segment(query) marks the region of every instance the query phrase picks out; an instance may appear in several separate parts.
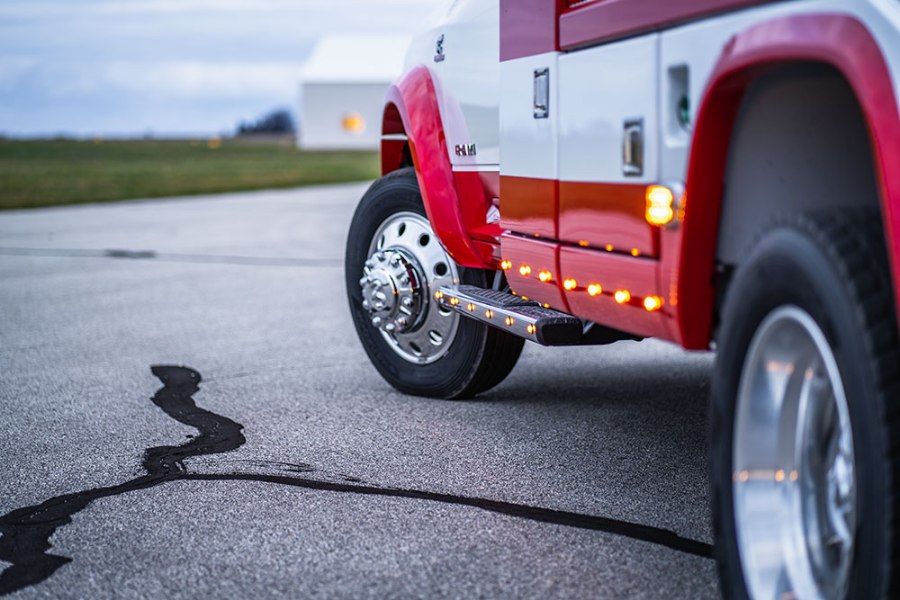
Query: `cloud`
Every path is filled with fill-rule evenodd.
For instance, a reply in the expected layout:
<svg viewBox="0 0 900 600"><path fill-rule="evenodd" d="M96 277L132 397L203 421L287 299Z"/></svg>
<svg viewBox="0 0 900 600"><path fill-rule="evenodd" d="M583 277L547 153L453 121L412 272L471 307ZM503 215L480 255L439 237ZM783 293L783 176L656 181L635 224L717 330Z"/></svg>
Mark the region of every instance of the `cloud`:
<svg viewBox="0 0 900 600"><path fill-rule="evenodd" d="M108 130L101 121L106 116L110 127L139 131L159 127L177 131L179 115L184 114L184 128L196 131L197 115L215 115L216 132L226 123L259 116L251 111L297 102L300 71L317 38L327 34L407 34L420 28L442 0L344 0L340 2L309 0L3 0L0 4L0 91L5 96L0 111L0 132L24 134ZM116 108L128 106L135 124L127 127L128 113Z"/></svg>
<svg viewBox="0 0 900 600"><path fill-rule="evenodd" d="M285 91L294 89L299 78L300 68L296 62L278 63L178 61L149 63L114 61L103 66L96 83L107 89L117 89L135 93L160 94L175 98L220 99L251 97L279 97L284 95Z"/></svg>

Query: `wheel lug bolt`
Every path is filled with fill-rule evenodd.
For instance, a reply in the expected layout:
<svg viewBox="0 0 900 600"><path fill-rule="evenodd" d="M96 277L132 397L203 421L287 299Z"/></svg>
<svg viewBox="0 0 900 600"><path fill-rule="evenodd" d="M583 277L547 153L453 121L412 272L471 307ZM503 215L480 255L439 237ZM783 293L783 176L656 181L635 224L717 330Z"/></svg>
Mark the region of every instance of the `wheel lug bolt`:
<svg viewBox="0 0 900 600"><path fill-rule="evenodd" d="M384 326L385 331L389 332L393 332L396 328L396 327L393 323L389 323Z"/></svg>
<svg viewBox="0 0 900 600"><path fill-rule="evenodd" d="M369 310L371 306L370 302L367 300L363 300L362 305L362 306L365 310Z"/></svg>
<svg viewBox="0 0 900 600"><path fill-rule="evenodd" d="M379 325L383 322L382 321L381 317L376 316L372 318L372 325L376 327L381 326Z"/></svg>
<svg viewBox="0 0 900 600"><path fill-rule="evenodd" d="M399 317L396 322L398 327L405 328L408 324L408 320L404 317Z"/></svg>
<svg viewBox="0 0 900 600"><path fill-rule="evenodd" d="M404 297L402 301L402 305L408 308L413 306L413 300L412 298L407 296L408 297Z"/></svg>

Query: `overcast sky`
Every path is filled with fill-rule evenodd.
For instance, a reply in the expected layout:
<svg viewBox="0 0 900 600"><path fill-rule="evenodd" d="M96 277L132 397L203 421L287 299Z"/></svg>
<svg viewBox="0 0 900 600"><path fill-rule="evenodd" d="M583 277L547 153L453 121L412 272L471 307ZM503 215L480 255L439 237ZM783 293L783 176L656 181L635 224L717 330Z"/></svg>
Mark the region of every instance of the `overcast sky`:
<svg viewBox="0 0 900 600"><path fill-rule="evenodd" d="M299 71L319 36L331 34L410 34L423 27L443 2L437 0L4 0L0 4L0 134L19 136L50 135L202 135L232 132L241 120L254 120L274 107L297 108Z"/></svg>

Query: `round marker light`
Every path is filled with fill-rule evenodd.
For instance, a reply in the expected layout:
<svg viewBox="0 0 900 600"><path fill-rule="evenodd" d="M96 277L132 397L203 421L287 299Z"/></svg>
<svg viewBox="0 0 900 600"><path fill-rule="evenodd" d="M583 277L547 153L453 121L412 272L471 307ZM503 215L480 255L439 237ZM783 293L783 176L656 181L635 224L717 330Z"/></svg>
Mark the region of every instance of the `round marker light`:
<svg viewBox="0 0 900 600"><path fill-rule="evenodd" d="M649 296L643 299L643 304L644 308L649 312L658 311L662 306L662 299L657 296Z"/></svg>
<svg viewBox="0 0 900 600"><path fill-rule="evenodd" d="M672 221L675 215L673 210L674 194L669 188L659 185L652 185L647 187L646 192L646 204L645 217L647 222L652 225L662 226L667 224Z"/></svg>

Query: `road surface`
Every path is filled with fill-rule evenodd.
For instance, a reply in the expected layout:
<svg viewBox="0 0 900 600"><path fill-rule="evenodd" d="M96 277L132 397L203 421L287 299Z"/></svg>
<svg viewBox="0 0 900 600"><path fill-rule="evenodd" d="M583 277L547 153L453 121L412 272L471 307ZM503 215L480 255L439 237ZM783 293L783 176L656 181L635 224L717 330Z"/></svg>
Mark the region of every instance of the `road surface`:
<svg viewBox="0 0 900 600"><path fill-rule="evenodd" d="M348 222L365 185L350 185L0 213L0 593L15 598L194 598L198 597L345 598L712 598L718 595L710 539L704 429L712 358L654 341L618 343L607 347L552 349L529 345L507 382L475 401L438 401L400 395L378 377L355 338L343 291L342 256Z"/></svg>

